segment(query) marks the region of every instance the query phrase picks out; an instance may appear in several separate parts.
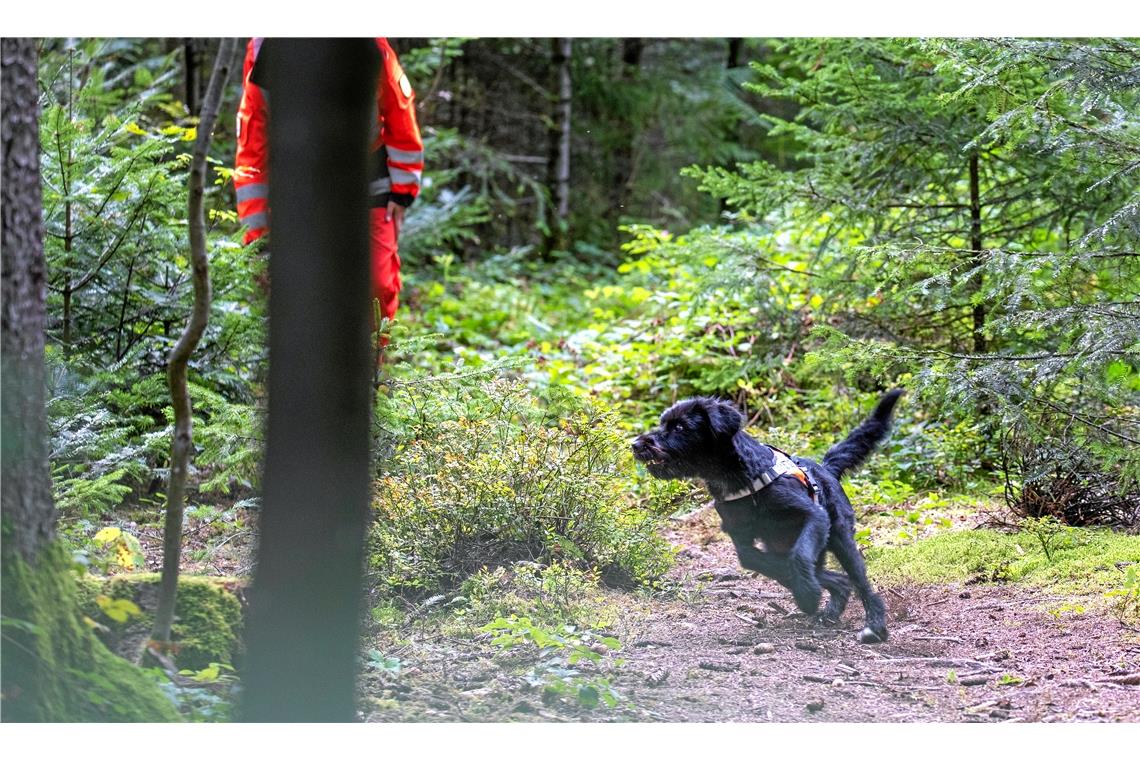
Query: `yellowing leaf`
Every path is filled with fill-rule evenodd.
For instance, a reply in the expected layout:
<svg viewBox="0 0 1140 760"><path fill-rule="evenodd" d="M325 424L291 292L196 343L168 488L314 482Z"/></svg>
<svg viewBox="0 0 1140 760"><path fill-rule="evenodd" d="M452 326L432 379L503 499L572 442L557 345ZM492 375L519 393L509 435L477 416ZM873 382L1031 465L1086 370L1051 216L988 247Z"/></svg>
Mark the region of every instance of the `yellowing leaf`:
<svg viewBox="0 0 1140 760"><path fill-rule="evenodd" d="M139 127L137 123L133 122L129 122L129 123L125 125L124 129L128 132L133 134L145 136L147 134L144 130Z"/></svg>
<svg viewBox="0 0 1140 760"><path fill-rule="evenodd" d="M105 544L116 540L120 537L122 533L121 529L114 527L108 527L100 530L94 535L93 540L98 543Z"/></svg>
<svg viewBox="0 0 1140 760"><path fill-rule="evenodd" d="M192 127L185 130L181 136L181 140L189 142L196 140L197 136L197 131L196 127Z"/></svg>
<svg viewBox="0 0 1140 760"><path fill-rule="evenodd" d="M95 600L105 615L115 621L121 623L127 622L131 617L138 617L142 615L140 608L132 601L127 599L113 599L105 595L98 595Z"/></svg>
<svg viewBox="0 0 1140 760"><path fill-rule="evenodd" d="M812 296L809 303L812 308L815 309L819 308L823 303L822 297L817 294Z"/></svg>

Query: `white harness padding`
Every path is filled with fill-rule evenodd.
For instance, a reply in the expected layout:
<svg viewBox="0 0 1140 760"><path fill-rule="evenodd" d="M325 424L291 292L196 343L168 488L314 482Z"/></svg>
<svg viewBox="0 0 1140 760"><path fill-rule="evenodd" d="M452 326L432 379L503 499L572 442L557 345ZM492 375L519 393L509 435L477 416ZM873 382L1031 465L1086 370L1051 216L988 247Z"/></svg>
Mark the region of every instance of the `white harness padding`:
<svg viewBox="0 0 1140 760"><path fill-rule="evenodd" d="M769 447L774 457L774 465L764 472L747 487L726 495L721 500L727 502L750 497L769 485L777 478L783 475L793 475L803 482L810 492L814 501L818 502L818 495L815 488L804 470L791 461L789 457L779 450Z"/></svg>

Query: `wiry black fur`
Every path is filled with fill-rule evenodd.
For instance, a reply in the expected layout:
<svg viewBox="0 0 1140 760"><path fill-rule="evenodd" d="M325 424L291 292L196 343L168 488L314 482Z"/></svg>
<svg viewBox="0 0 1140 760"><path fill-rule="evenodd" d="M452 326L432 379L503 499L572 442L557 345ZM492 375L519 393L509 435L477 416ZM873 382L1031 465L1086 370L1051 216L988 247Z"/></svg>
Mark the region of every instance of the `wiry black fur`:
<svg viewBox="0 0 1140 760"><path fill-rule="evenodd" d="M773 451L743 431L743 416L730 402L709 398L696 398L676 403L662 414L659 427L638 437L633 444L634 455L656 478L703 478L712 495L724 529L732 540L742 566L772 578L791 590L799 608L810 615L817 612L823 588L829 591L829 601L821 616L825 622L837 621L846 607L853 585L863 604L867 622L858 639L866 644L887 640L885 604L867 580L864 562L854 538L854 511L839 482L844 473L862 463L889 432L891 412L903 390L893 390L883 396L873 413L844 440L829 450L820 464L806 458L792 457L797 465L810 473L820 491L818 505L798 478L786 474L749 497L726 502L723 497L747 487L774 464ZM847 574L825 569L826 551L830 550ZM764 552L755 546L757 539L764 544Z"/></svg>
<svg viewBox="0 0 1140 760"><path fill-rule="evenodd" d="M872 414L851 432L845 440L836 445L826 452L822 460L822 465L837 479L842 478L846 472L861 465L878 444L885 439L890 429L890 418L897 401L904 391L897 389L885 394L880 400Z"/></svg>

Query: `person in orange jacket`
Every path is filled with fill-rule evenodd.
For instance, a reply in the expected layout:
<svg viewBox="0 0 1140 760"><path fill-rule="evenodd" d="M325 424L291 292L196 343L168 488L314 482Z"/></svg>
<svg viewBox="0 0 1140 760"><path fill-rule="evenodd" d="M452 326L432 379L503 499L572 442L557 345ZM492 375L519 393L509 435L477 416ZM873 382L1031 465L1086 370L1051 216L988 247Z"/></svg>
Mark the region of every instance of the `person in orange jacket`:
<svg viewBox="0 0 1140 760"><path fill-rule="evenodd" d="M405 212L418 195L423 169L423 147L415 112L414 93L395 53L385 38L375 38L381 57L371 147L374 165L370 170L371 279L373 296L379 303L381 316L391 319L396 313L401 285L399 274L398 238ZM268 206L268 149L269 83L262 55L271 41L253 37L248 43L243 69L243 90L237 118L237 147L234 177L239 218L247 228L243 243L248 244L264 236L269 231L270 213Z"/></svg>

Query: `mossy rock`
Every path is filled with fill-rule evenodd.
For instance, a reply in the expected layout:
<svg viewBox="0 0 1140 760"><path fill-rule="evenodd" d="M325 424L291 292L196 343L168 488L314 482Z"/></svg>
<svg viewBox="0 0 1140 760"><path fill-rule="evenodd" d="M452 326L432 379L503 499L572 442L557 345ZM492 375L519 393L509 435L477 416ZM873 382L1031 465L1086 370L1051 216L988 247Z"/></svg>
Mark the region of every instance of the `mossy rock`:
<svg viewBox="0 0 1140 760"><path fill-rule="evenodd" d="M172 636L174 661L180 668L198 670L215 663L238 666L243 652L242 635L243 625L243 581L232 578L181 576L179 582ZM79 585L83 613L101 625L100 636L113 650L127 657L134 657L149 638L161 580L158 573L120 575L102 580L88 577ZM115 600L122 599L133 601L143 614L120 624L107 616L96 600L101 595Z"/></svg>
<svg viewBox="0 0 1140 760"><path fill-rule="evenodd" d="M77 592L69 555L58 543L44 548L35 563L28 564L8 549L5 529L2 600L5 642L2 651L3 721L8 722L40 721L53 722L164 722L180 720L175 707L151 674L116 656L94 636L78 612L77 598L91 592L89 585Z"/></svg>

